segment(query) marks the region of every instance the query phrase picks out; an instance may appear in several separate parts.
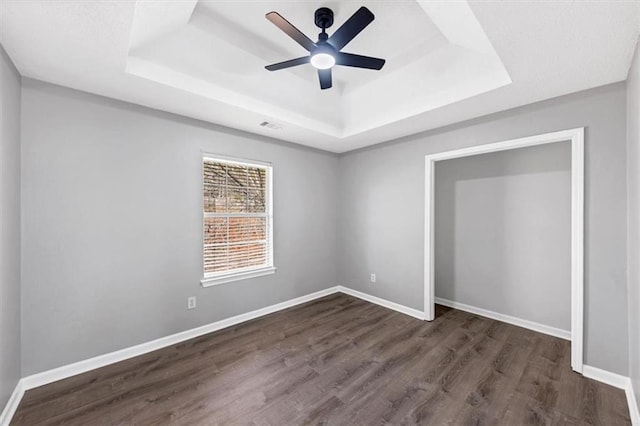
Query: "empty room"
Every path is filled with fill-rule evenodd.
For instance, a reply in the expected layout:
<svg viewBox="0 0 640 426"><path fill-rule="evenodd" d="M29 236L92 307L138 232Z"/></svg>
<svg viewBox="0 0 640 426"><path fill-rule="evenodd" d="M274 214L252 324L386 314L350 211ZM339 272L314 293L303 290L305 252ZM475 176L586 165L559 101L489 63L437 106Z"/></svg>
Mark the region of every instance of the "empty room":
<svg viewBox="0 0 640 426"><path fill-rule="evenodd" d="M121 0L0 0L0 425L607 425L640 425L640 0L547 1L413 0L307 1Z"/></svg>

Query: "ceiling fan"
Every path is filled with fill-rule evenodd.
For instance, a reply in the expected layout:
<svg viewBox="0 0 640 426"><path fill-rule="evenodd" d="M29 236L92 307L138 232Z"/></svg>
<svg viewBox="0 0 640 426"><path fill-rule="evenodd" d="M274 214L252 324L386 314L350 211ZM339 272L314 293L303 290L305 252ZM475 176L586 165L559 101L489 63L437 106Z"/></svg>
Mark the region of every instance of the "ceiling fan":
<svg viewBox="0 0 640 426"><path fill-rule="evenodd" d="M267 70L274 71L308 63L317 68L321 89L327 89L332 87L332 77L331 68L336 65L379 70L384 66L386 60L377 58L342 52L340 51L345 46L373 21L375 17L371 11L365 7L361 7L339 28L329 37L325 30L333 25L333 11L325 7L315 10L315 24L323 30L318 36L318 41L315 43L279 14L273 11L266 14L266 18L308 51L310 55L297 58L266 66Z"/></svg>

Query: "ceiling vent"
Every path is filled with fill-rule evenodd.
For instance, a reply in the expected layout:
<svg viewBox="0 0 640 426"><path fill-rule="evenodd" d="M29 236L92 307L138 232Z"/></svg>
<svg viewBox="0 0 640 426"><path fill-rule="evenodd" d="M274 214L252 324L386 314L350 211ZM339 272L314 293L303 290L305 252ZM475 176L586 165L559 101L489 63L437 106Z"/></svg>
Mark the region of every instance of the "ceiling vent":
<svg viewBox="0 0 640 426"><path fill-rule="evenodd" d="M284 127L281 124L272 122L264 121L259 124L262 127L268 128L272 130L280 130Z"/></svg>

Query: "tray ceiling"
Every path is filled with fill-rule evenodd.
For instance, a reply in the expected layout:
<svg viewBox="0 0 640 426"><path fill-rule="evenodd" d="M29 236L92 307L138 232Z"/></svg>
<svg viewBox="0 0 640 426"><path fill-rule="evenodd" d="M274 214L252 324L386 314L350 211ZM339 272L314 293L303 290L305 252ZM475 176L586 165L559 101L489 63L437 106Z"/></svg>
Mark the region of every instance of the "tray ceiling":
<svg viewBox="0 0 640 426"><path fill-rule="evenodd" d="M342 152L527 103L625 79L640 27L640 4L636 2L485 2L481 3L426 1L279 1L224 2L187 0L177 1L28 1L3 0L0 12L0 40L23 75L50 82L334 152ZM275 9L314 41L319 30L313 23L313 11L320 6L333 8L336 20L329 34L364 4L375 14L376 20L345 47L344 51L384 58L388 61L381 71L334 67L334 88L320 91L315 70L310 64L270 73L264 65L304 55L304 50L263 17ZM276 124L270 127L259 126L264 121Z"/></svg>

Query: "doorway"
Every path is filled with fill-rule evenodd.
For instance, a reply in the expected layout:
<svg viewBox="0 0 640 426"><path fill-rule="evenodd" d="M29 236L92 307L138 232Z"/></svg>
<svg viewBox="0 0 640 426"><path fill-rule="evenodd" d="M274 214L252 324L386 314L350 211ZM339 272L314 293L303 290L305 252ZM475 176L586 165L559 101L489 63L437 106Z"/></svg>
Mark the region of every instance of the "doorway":
<svg viewBox="0 0 640 426"><path fill-rule="evenodd" d="M425 159L425 235L424 318L429 321L435 319L435 252L434 248L435 232L434 228L435 206L435 162L440 161L539 145L570 141L571 147L571 304L571 362L573 370L582 373L583 365L583 331L584 287L583 269L584 255L584 128L573 129L455 150L427 155Z"/></svg>

